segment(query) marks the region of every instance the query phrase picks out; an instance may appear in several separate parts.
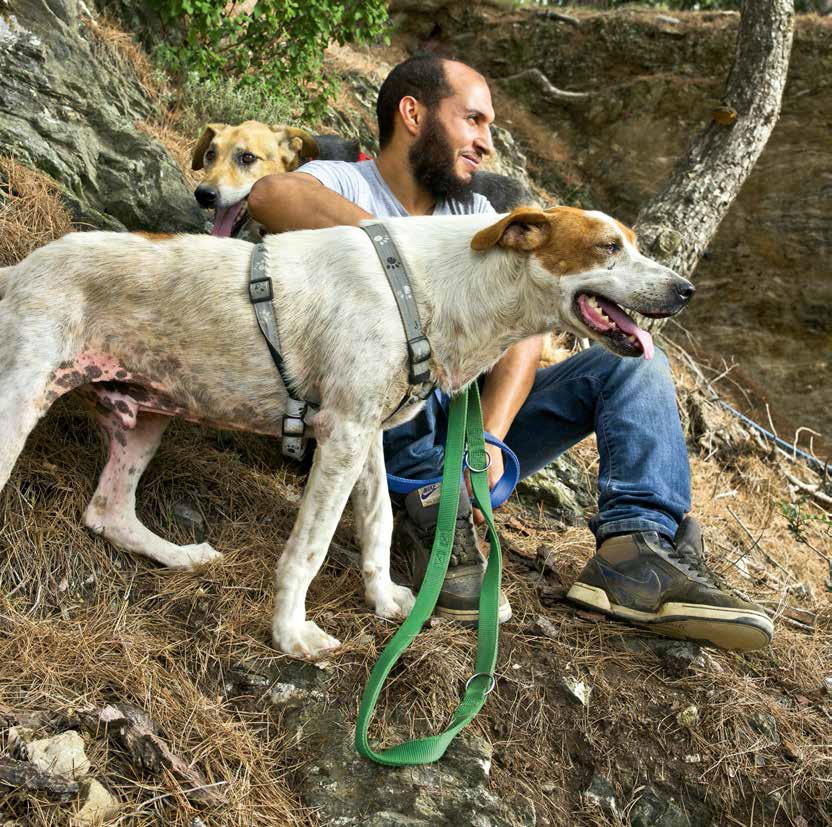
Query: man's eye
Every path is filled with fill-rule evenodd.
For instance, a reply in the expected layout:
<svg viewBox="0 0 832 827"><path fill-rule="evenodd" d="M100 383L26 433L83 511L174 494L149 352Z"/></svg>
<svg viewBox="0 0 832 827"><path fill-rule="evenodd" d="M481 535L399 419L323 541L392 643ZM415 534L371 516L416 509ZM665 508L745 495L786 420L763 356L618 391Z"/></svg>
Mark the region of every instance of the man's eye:
<svg viewBox="0 0 832 827"><path fill-rule="evenodd" d="M246 165L249 165L255 162L256 158L255 154L248 152L246 152L241 155L241 162Z"/></svg>

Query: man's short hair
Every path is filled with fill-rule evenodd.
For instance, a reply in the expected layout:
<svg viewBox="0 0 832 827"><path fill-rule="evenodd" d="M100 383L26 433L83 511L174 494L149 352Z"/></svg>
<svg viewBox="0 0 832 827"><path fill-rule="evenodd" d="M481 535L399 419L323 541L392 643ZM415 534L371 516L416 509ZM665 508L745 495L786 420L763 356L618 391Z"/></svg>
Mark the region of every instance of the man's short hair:
<svg viewBox="0 0 832 827"><path fill-rule="evenodd" d="M433 109L442 99L453 95L453 90L447 80L443 64L446 59L430 54L417 54L396 66L385 79L379 91L376 110L377 114L380 148L383 149L393 137L396 112L401 99L406 96L411 96L429 109Z"/></svg>

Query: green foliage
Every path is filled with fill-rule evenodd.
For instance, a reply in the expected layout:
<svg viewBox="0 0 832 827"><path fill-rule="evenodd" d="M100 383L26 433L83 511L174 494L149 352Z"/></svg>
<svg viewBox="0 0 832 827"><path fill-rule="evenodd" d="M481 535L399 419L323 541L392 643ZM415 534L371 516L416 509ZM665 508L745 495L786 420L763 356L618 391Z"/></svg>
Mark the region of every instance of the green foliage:
<svg viewBox="0 0 832 827"><path fill-rule="evenodd" d="M307 115L318 115L334 86L334 79L324 77L322 70L324 49L330 42L363 44L385 34L388 19L385 0L258 0L254 3L231 0L225 3L214 0L149 0L167 27L167 42L157 48L157 59L180 78L219 83L221 79L247 90L253 101L266 102L272 96L301 102Z"/></svg>
<svg viewBox="0 0 832 827"><path fill-rule="evenodd" d="M555 6L576 6L603 9L610 9L625 6L642 6L671 11L696 11L729 10L740 11L743 0L576 0L530 0L519 0L519 5ZM823 11L823 0L795 0L795 8L797 12L818 12Z"/></svg>

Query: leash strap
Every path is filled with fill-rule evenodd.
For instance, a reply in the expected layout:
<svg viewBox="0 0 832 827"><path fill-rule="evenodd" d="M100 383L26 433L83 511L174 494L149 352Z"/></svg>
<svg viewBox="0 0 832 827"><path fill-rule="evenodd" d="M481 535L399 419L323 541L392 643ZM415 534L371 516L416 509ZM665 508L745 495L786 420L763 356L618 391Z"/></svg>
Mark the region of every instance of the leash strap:
<svg viewBox="0 0 832 827"><path fill-rule="evenodd" d="M406 270L400 255L383 222L364 223L360 227L369 237L381 262L396 301L406 336L409 360L409 384L418 385L430 382L430 366L431 348L429 342L422 329L418 311Z"/></svg>
<svg viewBox="0 0 832 827"><path fill-rule="evenodd" d="M498 607L501 578L501 551L494 524L485 469L487 460L478 387L474 384L451 399L443 478L436 533L429 563L414 606L375 664L362 697L356 722L355 747L359 754L383 765L402 766L429 763L440 759L453 739L475 716L496 684L495 670L498 638ZM409 646L433 611L449 564L459 500L459 481L462 470L466 436L470 466L482 471L471 471L470 476L476 504L483 514L487 523L490 552L480 595L477 651L474 672L467 682L461 702L453 714L450 726L440 734L410 741L377 751L369 746L368 727L386 677L401 655Z"/></svg>
<svg viewBox="0 0 832 827"><path fill-rule="evenodd" d="M484 432L484 438L486 443L499 447L503 454L505 461L504 465L505 469L503 474L490 492L490 498L492 509L496 509L507 501L518 484L520 476L520 466L518 458L508 446L490 433ZM425 479L415 479L396 476L387 472L386 476L389 490L398 494L407 494L421 487L438 483L444 480L442 476Z"/></svg>
<svg viewBox="0 0 832 827"><path fill-rule="evenodd" d="M303 458L305 448L304 431L304 419L310 407L306 401L299 399L295 393L281 352L276 318L272 302L273 298L272 282L267 269L268 262L265 244L254 244L250 267L249 296L253 306L258 325L266 341L273 360L288 394L287 409L282 421L282 433L281 442L283 455L299 461Z"/></svg>

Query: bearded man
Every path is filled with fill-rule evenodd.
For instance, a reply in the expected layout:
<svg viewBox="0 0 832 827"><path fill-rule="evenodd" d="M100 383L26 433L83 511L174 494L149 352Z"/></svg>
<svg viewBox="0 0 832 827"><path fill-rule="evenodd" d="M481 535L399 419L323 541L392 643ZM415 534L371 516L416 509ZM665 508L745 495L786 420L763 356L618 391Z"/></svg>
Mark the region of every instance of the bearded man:
<svg viewBox="0 0 832 827"><path fill-rule="evenodd" d="M618 357L596 345L559 364L538 370L542 341L537 337L516 344L483 379L482 401L485 429L506 442L519 458L522 476L533 474L594 431L600 455L598 514L589 521L598 549L569 592L571 599L619 619L648 624L656 632L706 641L725 648L750 649L768 644L774 627L763 610L724 591L704 565L700 527L686 514L691 506L689 464L667 357L657 348L653 360ZM359 224L362 220L390 216L494 213L487 199L472 191L472 177L493 147L489 128L495 117L488 85L479 73L461 62L423 54L396 66L380 88L377 105L380 151L377 159L359 162L313 161L295 172L262 178L249 193L249 213L270 232ZM387 471L397 476L424 479L442 475L446 413L442 402L432 397L413 420L384 433ZM484 566L470 502L463 485L452 559L436 609L438 615L475 623ZM430 554L438 508L438 486L423 486L405 497L395 523L393 551L410 561L414 587L418 588ZM490 446L489 482L493 486L503 472L502 453ZM512 613L506 595L500 594L500 619L505 622Z"/></svg>

